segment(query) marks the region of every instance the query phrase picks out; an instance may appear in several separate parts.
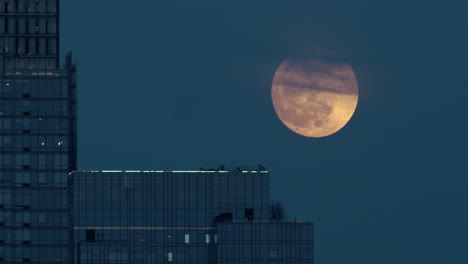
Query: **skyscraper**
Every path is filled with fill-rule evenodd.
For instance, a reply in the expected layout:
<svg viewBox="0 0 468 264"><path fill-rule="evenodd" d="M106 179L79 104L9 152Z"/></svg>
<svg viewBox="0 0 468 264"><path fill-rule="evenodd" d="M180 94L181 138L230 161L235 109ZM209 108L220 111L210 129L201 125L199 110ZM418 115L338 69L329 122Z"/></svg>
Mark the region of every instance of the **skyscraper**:
<svg viewBox="0 0 468 264"><path fill-rule="evenodd" d="M269 195L269 172L260 167L193 171L79 171L69 174L73 181L75 257L75 264L108 263L133 264L167 263L202 264L233 264L278 263L313 264L313 225L309 222L293 222L272 218Z"/></svg>
<svg viewBox="0 0 468 264"><path fill-rule="evenodd" d="M63 68L60 67L59 45L59 0L0 0L0 263L32 262L37 263L70 263L73 254L69 194L67 174L76 168L76 122L75 69L69 53Z"/></svg>
<svg viewBox="0 0 468 264"><path fill-rule="evenodd" d="M290 222L272 218L269 196L269 174L263 167L190 171L77 171L76 120L76 68L69 53L66 58L64 67L60 67L59 44L59 0L0 0L0 263L132 263L136 264L157 263L246 263L313 263L313 225L309 222Z"/></svg>

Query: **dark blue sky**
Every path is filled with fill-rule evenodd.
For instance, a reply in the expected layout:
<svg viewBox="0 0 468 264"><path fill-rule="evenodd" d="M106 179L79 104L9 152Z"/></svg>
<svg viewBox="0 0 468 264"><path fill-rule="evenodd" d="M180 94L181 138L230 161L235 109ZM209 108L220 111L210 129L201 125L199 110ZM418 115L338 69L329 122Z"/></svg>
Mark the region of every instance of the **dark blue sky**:
<svg viewBox="0 0 468 264"><path fill-rule="evenodd" d="M316 264L357 263L361 264L468 263L468 181L466 172L468 83L467 64L467 6L458 1L228 1L81 0L77 1L62 1L62 51L72 49L79 68L79 169L196 169L200 167L214 167L222 163L232 166L267 163L272 177L272 197L284 201L290 218L313 220L316 225ZM302 137L288 130L275 115L270 98L270 89L274 71L285 57L305 46L317 46L334 50L349 61L358 79L361 97L355 115L343 130L327 138L315 139Z"/></svg>

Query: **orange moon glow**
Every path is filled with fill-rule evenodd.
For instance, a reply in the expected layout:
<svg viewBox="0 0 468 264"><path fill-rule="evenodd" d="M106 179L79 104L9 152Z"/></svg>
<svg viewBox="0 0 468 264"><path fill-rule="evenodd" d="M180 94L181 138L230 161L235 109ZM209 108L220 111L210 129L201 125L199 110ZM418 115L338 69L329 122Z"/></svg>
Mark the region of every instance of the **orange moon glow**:
<svg viewBox="0 0 468 264"><path fill-rule="evenodd" d="M352 68L332 51L318 48L307 48L287 58L279 67L274 76L271 93L273 105L276 113L284 125L294 132L303 136L316 138L328 136L335 133L344 127L354 114L358 100L358 84Z"/></svg>

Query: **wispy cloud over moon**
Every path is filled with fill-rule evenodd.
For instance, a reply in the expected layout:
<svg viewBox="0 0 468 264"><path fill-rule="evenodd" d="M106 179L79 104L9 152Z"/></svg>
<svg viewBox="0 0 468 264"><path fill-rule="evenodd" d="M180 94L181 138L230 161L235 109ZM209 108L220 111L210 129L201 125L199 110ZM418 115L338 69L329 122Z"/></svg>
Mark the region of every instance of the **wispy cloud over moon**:
<svg viewBox="0 0 468 264"><path fill-rule="evenodd" d="M287 58L280 66L276 72L272 87L272 97L274 108L281 121L291 130L301 135L309 137L322 137L330 135L336 132L346 125L354 113L358 99L358 84L354 73L351 67L337 56L334 52L317 48L307 48Z"/></svg>

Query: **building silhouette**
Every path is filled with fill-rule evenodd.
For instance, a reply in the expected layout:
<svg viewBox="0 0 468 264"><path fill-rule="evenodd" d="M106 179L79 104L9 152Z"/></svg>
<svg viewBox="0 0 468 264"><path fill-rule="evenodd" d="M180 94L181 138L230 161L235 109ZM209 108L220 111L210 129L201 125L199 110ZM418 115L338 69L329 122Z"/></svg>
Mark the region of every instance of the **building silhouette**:
<svg viewBox="0 0 468 264"><path fill-rule="evenodd" d="M73 180L75 263L136 263L140 264L159 263L189 263L220 264L237 263L242 264L265 263L278 264L289 263L308 264L313 263L313 225L309 222L273 221L269 196L269 173L263 168L241 168L243 169L186 171L83 171L73 172L70 176Z"/></svg>
<svg viewBox="0 0 468 264"><path fill-rule="evenodd" d="M64 68L60 68L59 43L59 2L55 0L0 0L0 263L70 263L72 254L71 209L67 173L76 169L75 83L75 68L68 54Z"/></svg>
<svg viewBox="0 0 468 264"><path fill-rule="evenodd" d="M77 171L76 114L76 68L69 52L62 68L59 53L59 0L0 0L0 263L67 263L224 263L236 264L263 263L313 263L313 225L309 222L289 222L277 216L284 215L280 208L271 207L269 192L269 173L261 166L256 168L214 169L191 171Z"/></svg>

